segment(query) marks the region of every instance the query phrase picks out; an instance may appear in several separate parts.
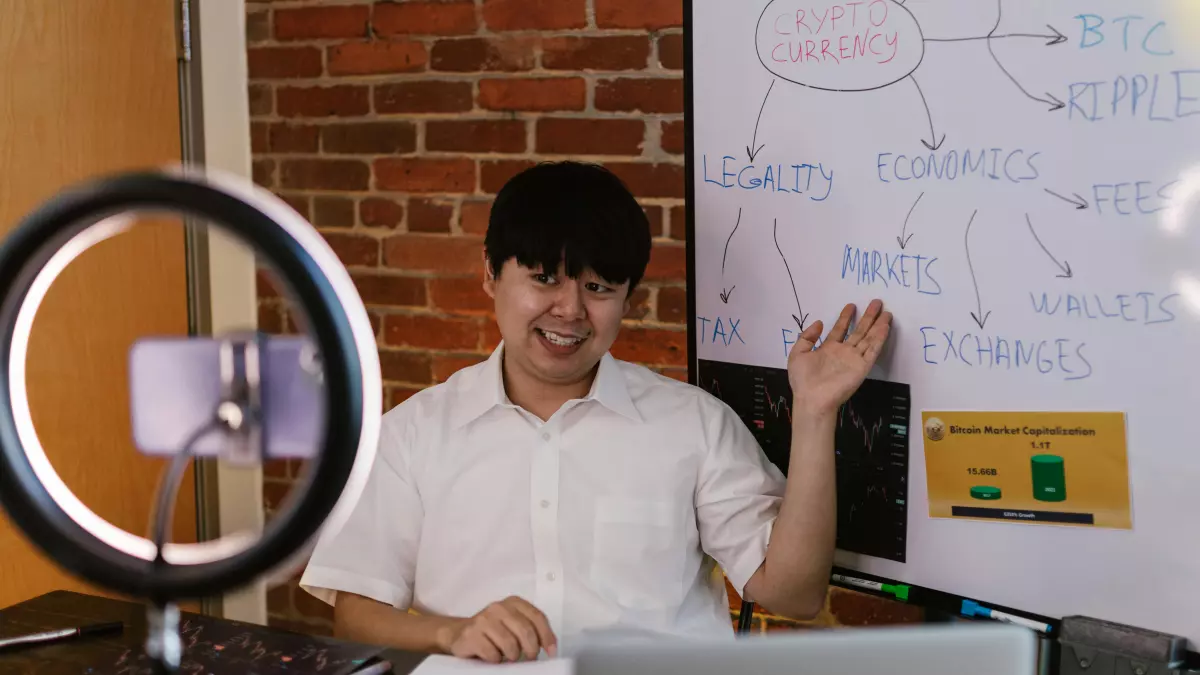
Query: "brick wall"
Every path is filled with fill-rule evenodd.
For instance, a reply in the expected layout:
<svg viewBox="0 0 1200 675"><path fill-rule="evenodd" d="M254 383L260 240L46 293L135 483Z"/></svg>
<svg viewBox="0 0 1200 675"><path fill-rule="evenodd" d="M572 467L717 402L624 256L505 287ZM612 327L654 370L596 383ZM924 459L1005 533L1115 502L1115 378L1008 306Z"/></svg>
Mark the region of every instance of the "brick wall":
<svg viewBox="0 0 1200 675"><path fill-rule="evenodd" d="M492 196L511 175L541 159L570 158L602 162L625 180L645 207L653 227L654 247L645 283L637 292L614 355L686 380L682 45L680 0L458 0L379 2L344 0L247 1L247 22L254 179L286 199L320 229L349 269L372 316L380 348L387 407L485 357L500 339L480 285L482 240ZM327 607L296 587L294 581L270 591L269 608L273 625L328 633L330 613ZM861 608L861 595L834 593L818 625L910 618L891 607ZM267 280L260 279L259 327L272 333L295 329L286 308ZM282 500L299 467L291 462L268 466L263 493L268 514Z"/></svg>

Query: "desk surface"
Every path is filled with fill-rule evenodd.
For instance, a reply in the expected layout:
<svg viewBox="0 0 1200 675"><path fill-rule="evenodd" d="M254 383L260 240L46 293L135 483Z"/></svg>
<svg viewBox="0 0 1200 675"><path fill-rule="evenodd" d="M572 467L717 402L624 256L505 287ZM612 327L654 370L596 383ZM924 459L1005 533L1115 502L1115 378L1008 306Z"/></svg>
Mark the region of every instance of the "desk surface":
<svg viewBox="0 0 1200 675"><path fill-rule="evenodd" d="M96 675L116 674L127 675L148 672L139 659L142 655L146 624L145 605L66 591L56 591L0 610L0 638L42 631L108 621L122 621L126 627L122 634L71 639L34 647L26 647L0 652L0 675L35 673L39 675L79 674ZM180 622L203 622L210 632L226 632L235 640L251 633L256 644L260 641L286 646L293 651L331 653L347 647L353 650L354 644L329 638L305 635L254 625L216 619L184 612ZM427 656L390 649L376 653L393 664L393 673L410 673ZM311 672L337 672L334 668L320 668ZM303 669L291 668L287 672L302 673ZM271 670L255 668L265 674Z"/></svg>

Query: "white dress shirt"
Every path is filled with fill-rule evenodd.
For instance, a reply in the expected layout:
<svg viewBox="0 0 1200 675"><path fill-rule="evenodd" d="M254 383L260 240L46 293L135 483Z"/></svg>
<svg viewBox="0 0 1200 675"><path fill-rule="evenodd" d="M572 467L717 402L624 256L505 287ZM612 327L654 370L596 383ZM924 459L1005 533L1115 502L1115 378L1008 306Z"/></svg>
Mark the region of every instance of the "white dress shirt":
<svg viewBox="0 0 1200 675"><path fill-rule="evenodd" d="M378 456L357 506L341 531L323 531L301 581L302 588L333 605L338 590L359 594L404 610L466 618L511 595L520 596L541 609L561 642L589 631L638 631L694 636L732 637L728 600L714 560L739 591L763 561L785 486L784 475L768 460L741 420L727 405L701 389L605 354L588 396L567 403L545 422L511 403L505 393L501 371L502 343L485 362L463 369L443 383L421 391L384 415Z"/></svg>

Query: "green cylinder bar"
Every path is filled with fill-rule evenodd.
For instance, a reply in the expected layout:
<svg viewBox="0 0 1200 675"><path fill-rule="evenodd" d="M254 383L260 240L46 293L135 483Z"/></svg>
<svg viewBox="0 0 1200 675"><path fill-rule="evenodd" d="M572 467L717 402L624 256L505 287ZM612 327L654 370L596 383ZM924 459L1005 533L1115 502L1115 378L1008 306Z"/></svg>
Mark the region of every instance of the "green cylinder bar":
<svg viewBox="0 0 1200 675"><path fill-rule="evenodd" d="M970 494L973 499L982 500L999 500L1002 496L1002 492L1000 488L992 486L975 486L970 489Z"/></svg>
<svg viewBox="0 0 1200 675"><path fill-rule="evenodd" d="M1049 502L1060 502L1066 500L1065 470L1063 458L1058 455L1034 455L1031 460L1033 491L1036 500Z"/></svg>

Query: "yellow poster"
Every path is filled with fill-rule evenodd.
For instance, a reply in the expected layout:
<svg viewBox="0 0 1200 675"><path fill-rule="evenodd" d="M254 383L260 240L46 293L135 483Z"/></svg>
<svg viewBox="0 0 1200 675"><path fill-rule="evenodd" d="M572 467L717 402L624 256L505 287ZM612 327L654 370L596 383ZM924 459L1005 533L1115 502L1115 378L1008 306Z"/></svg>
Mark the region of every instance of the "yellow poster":
<svg viewBox="0 0 1200 675"><path fill-rule="evenodd" d="M1128 529L1132 527L1124 413L1106 412L964 412L923 411L922 419L930 517L964 518L1061 525Z"/></svg>

